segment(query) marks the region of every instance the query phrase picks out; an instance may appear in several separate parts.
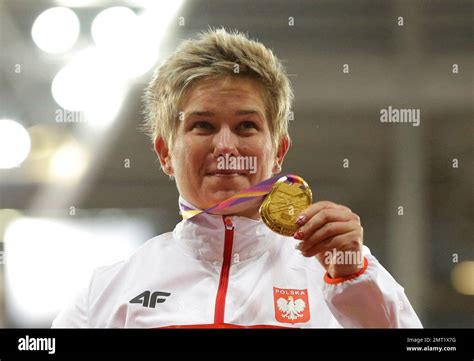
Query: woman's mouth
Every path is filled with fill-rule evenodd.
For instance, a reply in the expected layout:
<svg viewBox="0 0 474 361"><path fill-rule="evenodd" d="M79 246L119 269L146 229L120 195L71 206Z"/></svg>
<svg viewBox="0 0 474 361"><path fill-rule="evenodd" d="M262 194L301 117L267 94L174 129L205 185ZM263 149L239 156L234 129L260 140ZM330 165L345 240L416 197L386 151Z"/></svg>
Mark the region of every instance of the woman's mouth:
<svg viewBox="0 0 474 361"><path fill-rule="evenodd" d="M213 176L227 178L225 177L230 178L234 177L243 176L247 174L247 172L246 171L226 170L218 170L210 172L206 175L211 176Z"/></svg>

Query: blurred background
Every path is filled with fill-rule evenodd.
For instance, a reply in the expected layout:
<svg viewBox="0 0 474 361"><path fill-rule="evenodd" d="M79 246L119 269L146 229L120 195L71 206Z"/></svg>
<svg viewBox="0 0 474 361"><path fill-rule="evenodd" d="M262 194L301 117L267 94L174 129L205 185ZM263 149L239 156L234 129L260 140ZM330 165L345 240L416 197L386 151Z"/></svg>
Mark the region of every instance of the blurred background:
<svg viewBox="0 0 474 361"><path fill-rule="evenodd" d="M285 64L295 90L294 119L289 123L293 144L282 170L300 175L312 186L315 200L329 200L347 205L362 217L366 245L404 288L425 327L474 327L473 156L473 1L387 1L182 0L174 1L32 0L0 0L0 327L49 327L53 318L78 285L87 280L95 267L123 259L149 238L171 230L179 220L176 185L162 174L148 138L137 129L142 121L140 96L153 68L176 48L180 41L214 25L241 30L272 48ZM420 125L380 122L380 111L389 107L420 110Z"/></svg>

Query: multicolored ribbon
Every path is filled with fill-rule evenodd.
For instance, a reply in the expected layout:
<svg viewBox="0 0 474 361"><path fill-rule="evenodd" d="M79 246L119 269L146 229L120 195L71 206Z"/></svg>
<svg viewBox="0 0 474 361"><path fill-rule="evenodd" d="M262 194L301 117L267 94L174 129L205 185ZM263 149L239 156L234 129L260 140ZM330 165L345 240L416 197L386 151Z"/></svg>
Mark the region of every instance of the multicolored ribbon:
<svg viewBox="0 0 474 361"><path fill-rule="evenodd" d="M281 178L286 176L289 180L298 179L298 176L290 174L279 174L245 190L242 191L212 207L203 210L201 209L193 208L181 201L179 203L181 214L184 219L188 219L202 213L216 214L219 215L232 213L232 210L234 210L244 203L246 207L251 205L251 201L260 202L271 190L275 182Z"/></svg>

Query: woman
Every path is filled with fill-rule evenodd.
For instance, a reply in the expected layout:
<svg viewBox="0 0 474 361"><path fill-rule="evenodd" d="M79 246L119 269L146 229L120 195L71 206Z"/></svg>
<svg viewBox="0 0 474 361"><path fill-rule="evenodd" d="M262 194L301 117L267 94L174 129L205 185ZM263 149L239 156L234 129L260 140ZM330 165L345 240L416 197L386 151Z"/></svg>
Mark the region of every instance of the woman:
<svg viewBox="0 0 474 361"><path fill-rule="evenodd" d="M274 233L259 217L260 198L233 208L222 202L253 187L279 173L290 144L287 119L293 95L288 79L280 62L269 49L239 33L229 33L220 28L203 34L198 39L185 41L158 69L145 94L148 128L164 172L175 179L180 195L180 206L186 219L179 223L173 231L148 240L126 261L96 270L88 288L75 303L61 312L53 323L53 327L397 327L422 327L419 320L400 286L362 244L363 231L359 217L348 208L328 201L317 202L305 208L296 220L296 230L292 238ZM335 254L362 255L349 261L335 262ZM217 214L205 210L216 205L222 210Z"/></svg>

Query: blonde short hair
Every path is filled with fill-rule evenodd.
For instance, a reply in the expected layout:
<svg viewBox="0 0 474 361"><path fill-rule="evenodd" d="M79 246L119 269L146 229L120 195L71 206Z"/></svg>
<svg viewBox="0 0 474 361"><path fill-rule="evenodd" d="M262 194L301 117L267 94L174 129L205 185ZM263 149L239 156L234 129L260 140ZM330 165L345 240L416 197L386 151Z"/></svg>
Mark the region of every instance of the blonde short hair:
<svg viewBox="0 0 474 361"><path fill-rule="evenodd" d="M278 145L283 136L288 135L288 117L293 99L293 92L288 77L282 64L272 51L259 42L250 39L244 34L237 31L228 32L223 28L202 32L197 39L183 41L175 52L160 65L156 70L144 93L145 117L144 129L154 142L157 137L162 137L171 149L174 142L179 121L179 107L191 85L199 80L216 76L232 76L247 77L258 80L263 86L263 97L266 107L266 115L272 139L273 145Z"/></svg>

